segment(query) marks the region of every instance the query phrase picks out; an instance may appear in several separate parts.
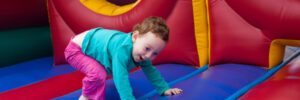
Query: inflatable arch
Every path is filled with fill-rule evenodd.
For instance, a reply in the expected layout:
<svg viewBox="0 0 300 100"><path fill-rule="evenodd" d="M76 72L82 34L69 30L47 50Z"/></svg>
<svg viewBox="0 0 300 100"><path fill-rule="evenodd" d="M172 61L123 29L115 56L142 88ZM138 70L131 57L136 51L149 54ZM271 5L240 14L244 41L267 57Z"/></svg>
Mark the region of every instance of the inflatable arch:
<svg viewBox="0 0 300 100"><path fill-rule="evenodd" d="M139 0L132 4L120 7L113 6L112 4L104 0L80 0L82 1L74 0L67 1L55 0L49 0L49 9L52 32L54 50L54 54L55 64L60 64L65 63L63 51L70 37L86 30L100 26L104 28L110 29L114 29L119 30L125 32L130 32L135 24L141 21L145 18L151 16L158 16L164 18L169 26L171 34L170 35L170 41L165 50L154 60L154 64L169 63L177 63L191 65L200 67L199 61L201 64L201 66L207 64L207 54L208 56L207 49L207 33L200 33L201 30L198 30L196 34L202 34L197 41L200 48L202 48L206 48L204 52L202 49L198 52L203 54L198 54L195 37L194 30L193 9L191 1L182 1L170 0L166 1L158 0L145 0L139 1ZM200 55L206 60L200 61L198 55ZM203 12L200 12L200 15L207 15ZM198 19L200 20L207 21L203 18ZM207 31L205 26L202 30ZM201 10L206 11L206 8ZM99 5L92 5L100 3ZM74 8L72 7L77 6ZM106 10L111 9L113 10Z"/></svg>

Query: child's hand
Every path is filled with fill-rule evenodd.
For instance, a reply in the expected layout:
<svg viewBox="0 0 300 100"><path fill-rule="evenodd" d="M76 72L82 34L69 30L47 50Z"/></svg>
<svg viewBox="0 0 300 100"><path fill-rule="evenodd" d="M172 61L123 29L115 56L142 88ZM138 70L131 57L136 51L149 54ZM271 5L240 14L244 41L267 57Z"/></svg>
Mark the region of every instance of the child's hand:
<svg viewBox="0 0 300 100"><path fill-rule="evenodd" d="M167 90L164 92L164 94L165 96L176 95L181 93L183 91L181 89L177 88L172 88Z"/></svg>

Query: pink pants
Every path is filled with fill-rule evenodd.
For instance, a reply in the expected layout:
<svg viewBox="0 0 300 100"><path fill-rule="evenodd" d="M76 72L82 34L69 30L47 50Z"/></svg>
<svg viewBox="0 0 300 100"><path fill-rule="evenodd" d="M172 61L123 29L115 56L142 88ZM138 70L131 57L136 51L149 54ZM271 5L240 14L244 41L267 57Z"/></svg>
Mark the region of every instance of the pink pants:
<svg viewBox="0 0 300 100"><path fill-rule="evenodd" d="M107 75L106 71L103 65L102 66L99 62L92 58L84 54L83 53L81 49L78 45L71 41L70 42L67 46L64 53L65 55L65 57L68 63L76 69L80 71L86 75L83 79L82 83L83 83L82 91L82 95L90 99L97 100L105 100L105 83Z"/></svg>

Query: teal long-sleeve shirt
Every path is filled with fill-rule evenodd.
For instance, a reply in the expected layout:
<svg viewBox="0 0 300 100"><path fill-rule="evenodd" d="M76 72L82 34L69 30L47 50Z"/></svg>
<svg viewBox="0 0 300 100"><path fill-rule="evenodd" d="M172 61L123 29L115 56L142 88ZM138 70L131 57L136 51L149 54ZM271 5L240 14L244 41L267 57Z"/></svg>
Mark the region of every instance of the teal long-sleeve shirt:
<svg viewBox="0 0 300 100"><path fill-rule="evenodd" d="M115 30L111 30L105 29L99 27L99 28L92 29L88 32L83 41L82 45L82 49L83 53L95 59L101 63L105 68L108 74L112 73L113 77L116 87L121 99L124 100L135 100L129 80L129 78L128 74L130 70L131 69L136 67L137 65L141 67L143 71L152 84L156 89L159 94L163 94L166 90L170 88L166 82L161 76L158 70L153 66L151 61L146 61L139 63L135 63L132 57L132 53L133 45L131 37L132 33L128 33L128 34Z"/></svg>

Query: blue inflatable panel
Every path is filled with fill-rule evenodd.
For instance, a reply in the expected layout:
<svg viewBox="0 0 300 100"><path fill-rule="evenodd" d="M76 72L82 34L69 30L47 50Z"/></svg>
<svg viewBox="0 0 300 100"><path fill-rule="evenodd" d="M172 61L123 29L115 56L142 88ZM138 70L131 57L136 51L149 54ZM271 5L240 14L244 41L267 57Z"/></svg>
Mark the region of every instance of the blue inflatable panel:
<svg viewBox="0 0 300 100"><path fill-rule="evenodd" d="M157 65L156 67L161 73L162 77L164 77L167 82L169 82L173 81L190 73L191 73L197 69L190 66L175 64L164 64L160 65ZM148 79L147 79L142 70L138 70L129 74L129 79L131 83L131 85L133 89L133 93L136 98L140 97L153 90L154 90L154 88ZM120 100L120 99L114 84L113 79L111 79L106 81L106 99L109 100ZM61 97L55 98L55 100L78 100L78 98L81 94L81 90L79 90Z"/></svg>
<svg viewBox="0 0 300 100"><path fill-rule="evenodd" d="M161 96L157 95L153 97L149 97L150 100L169 100L167 99L174 100L224 100L236 91L240 89L244 86L250 83L266 73L268 71L259 67L249 65L231 64L225 64L223 65L219 65L211 67L207 70L206 71L188 79L172 86L173 87L175 87L183 89L183 90L182 94L178 95L168 96Z"/></svg>
<svg viewBox="0 0 300 100"><path fill-rule="evenodd" d="M26 62L10 66L5 67L0 69L0 84L1 82L0 92L2 92L16 88L31 84L37 82L56 76L76 71L76 70L69 65L68 64L56 66L54 68L53 63L53 57L44 57L46 58L42 58Z"/></svg>

